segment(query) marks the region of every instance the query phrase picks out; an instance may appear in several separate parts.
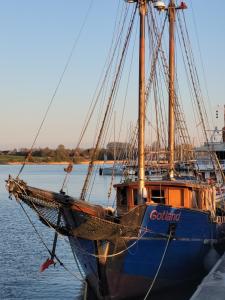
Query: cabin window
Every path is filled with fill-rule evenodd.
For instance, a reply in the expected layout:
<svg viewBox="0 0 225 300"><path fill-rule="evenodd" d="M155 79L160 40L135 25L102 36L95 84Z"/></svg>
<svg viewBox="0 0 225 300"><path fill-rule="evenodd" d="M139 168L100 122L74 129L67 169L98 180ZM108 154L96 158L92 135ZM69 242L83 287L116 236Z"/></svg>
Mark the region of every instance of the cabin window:
<svg viewBox="0 0 225 300"><path fill-rule="evenodd" d="M192 191L192 208L198 208L198 195L196 191Z"/></svg>
<svg viewBox="0 0 225 300"><path fill-rule="evenodd" d="M120 205L127 205L127 190L125 187L118 190L118 198Z"/></svg>
<svg viewBox="0 0 225 300"><path fill-rule="evenodd" d="M139 190L135 189L133 191L133 197L134 205L138 205L138 191Z"/></svg>
<svg viewBox="0 0 225 300"><path fill-rule="evenodd" d="M165 203L165 191L163 190L152 190L151 193L151 200L155 202L156 203L166 204Z"/></svg>

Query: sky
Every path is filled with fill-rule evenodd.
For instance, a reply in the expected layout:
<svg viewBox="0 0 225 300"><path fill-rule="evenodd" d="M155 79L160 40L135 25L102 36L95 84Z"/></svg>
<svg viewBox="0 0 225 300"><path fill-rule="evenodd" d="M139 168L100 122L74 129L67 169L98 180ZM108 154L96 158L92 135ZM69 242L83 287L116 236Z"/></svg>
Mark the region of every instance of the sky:
<svg viewBox="0 0 225 300"><path fill-rule="evenodd" d="M0 0L0 102L1 106L0 115L0 150L29 147L32 143L64 69L73 44L77 40L72 57L39 136L36 145L38 147L54 147L61 143L71 148L76 145L83 122L99 78L110 44L119 5L124 0L88 0L84 1L72 0ZM198 51L200 46L202 63L199 63L201 73L207 86L202 86L211 102L211 113L214 119L214 112L218 106L219 112L218 126L222 126L223 118L223 107L225 100L225 1L212 2L200 0L185 0L190 9L186 13L191 25L191 37L194 41L194 50ZM92 144L92 134L85 139L84 147ZM135 118L136 111L129 107L126 114ZM186 113L189 107L185 107Z"/></svg>

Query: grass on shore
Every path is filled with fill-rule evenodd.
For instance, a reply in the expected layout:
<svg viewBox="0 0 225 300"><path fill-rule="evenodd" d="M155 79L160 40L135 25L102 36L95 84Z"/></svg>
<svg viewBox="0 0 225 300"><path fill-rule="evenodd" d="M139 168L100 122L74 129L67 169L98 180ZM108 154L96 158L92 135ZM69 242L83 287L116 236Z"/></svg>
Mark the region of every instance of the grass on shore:
<svg viewBox="0 0 225 300"><path fill-rule="evenodd" d="M12 155L8 154L8 155L3 154L1 155L0 156L0 164L20 163L23 163L25 159L25 156ZM40 164L49 163L61 163L66 161L64 160L57 160L52 157L40 157L34 156L30 159L29 159L28 163ZM89 161L88 159L77 157L74 162L75 163L79 164L80 163L88 163Z"/></svg>
<svg viewBox="0 0 225 300"><path fill-rule="evenodd" d="M0 164L6 164L12 162L21 162L21 163L23 162L25 158L24 156L8 155L0 155Z"/></svg>

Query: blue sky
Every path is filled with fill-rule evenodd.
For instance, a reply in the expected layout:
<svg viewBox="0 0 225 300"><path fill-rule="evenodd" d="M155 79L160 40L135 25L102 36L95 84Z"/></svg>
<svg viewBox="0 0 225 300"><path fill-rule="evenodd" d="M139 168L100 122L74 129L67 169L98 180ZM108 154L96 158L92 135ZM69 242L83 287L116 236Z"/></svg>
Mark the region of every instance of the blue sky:
<svg viewBox="0 0 225 300"><path fill-rule="evenodd" d="M1 105L0 120L0 149L29 147L32 142L53 93L56 87L75 39L77 36L91 1L65 0L0 0L0 101ZM61 143L71 147L76 144L86 111L96 86L110 43L119 2L124 0L93 0L92 7L69 66L37 143L37 146L48 146L53 147ZM197 46L192 14L193 9L195 17L209 95L212 103L213 111L218 104L223 105L225 98L225 1L218 1L219 6L213 6L215 2L199 0L186 0L190 9L186 12L191 24L191 36L194 40L194 50L198 50ZM93 143L90 135L86 140L86 145ZM134 111L129 113L134 116Z"/></svg>

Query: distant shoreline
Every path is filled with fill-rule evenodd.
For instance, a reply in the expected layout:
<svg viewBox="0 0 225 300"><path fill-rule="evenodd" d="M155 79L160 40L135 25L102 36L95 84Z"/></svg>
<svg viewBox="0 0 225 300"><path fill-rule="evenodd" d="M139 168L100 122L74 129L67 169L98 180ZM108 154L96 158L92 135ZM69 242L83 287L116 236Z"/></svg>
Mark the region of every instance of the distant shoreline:
<svg viewBox="0 0 225 300"><path fill-rule="evenodd" d="M26 165L67 165L71 162L26 162ZM93 163L97 165L106 164L112 164L115 162L111 160L107 160L109 161L96 161ZM0 165L21 165L24 163L22 162L7 162L3 163L0 163ZM85 165L89 164L89 161L85 161L85 162L74 163L74 165Z"/></svg>

